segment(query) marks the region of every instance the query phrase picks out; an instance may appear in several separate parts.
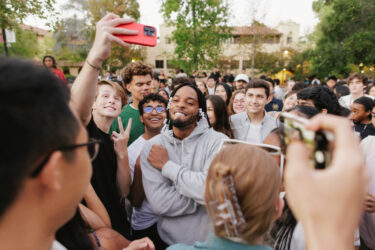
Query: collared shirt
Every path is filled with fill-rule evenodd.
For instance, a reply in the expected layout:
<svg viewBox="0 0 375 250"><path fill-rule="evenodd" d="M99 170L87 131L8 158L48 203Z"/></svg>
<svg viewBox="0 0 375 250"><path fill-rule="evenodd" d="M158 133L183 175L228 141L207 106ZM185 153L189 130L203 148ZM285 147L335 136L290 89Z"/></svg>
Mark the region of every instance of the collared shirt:
<svg viewBox="0 0 375 250"><path fill-rule="evenodd" d="M251 134L250 128L251 130L251 122L248 116L246 111L230 116L230 120L231 126L233 132L234 138L240 140L247 141L247 137L250 132ZM277 120L271 116L270 116L265 113L264 117L261 123L260 137L261 137L262 142L263 142L270 132L277 127Z"/></svg>

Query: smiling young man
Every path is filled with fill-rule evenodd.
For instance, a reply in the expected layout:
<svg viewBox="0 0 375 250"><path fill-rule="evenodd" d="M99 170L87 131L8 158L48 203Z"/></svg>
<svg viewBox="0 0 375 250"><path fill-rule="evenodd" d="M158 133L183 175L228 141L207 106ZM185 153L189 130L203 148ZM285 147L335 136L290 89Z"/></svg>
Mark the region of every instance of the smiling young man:
<svg viewBox="0 0 375 250"><path fill-rule="evenodd" d="M223 134L215 131L209 126L206 113L206 101L204 96L198 88L188 83L184 83L175 88L171 95L171 100L169 104L167 124L160 134L146 142L141 153L141 164L143 185L146 196L152 210L160 216L157 226L158 233L166 246L177 243L193 244L196 240L203 240L207 236L209 219L204 204L203 196L206 176L210 163L215 156L222 140L228 138Z"/></svg>
<svg viewBox="0 0 375 250"><path fill-rule="evenodd" d="M366 83L365 78L362 74L357 73L351 74L348 79L348 84L350 92L350 94L345 96L342 96L339 100L340 105L348 109L350 109L350 108L354 101L355 100L363 96L370 97L368 98L374 99L373 97L369 95L365 95Z"/></svg>
<svg viewBox="0 0 375 250"><path fill-rule="evenodd" d="M144 127L140 119L140 115L138 109L138 105L141 100L147 95L151 93L152 79L152 68L140 62L128 64L123 70L121 74L123 83L123 87L127 89L131 93L132 97L132 103L126 105L121 112L120 117L125 130L129 120L132 117L132 123L128 145L132 143L140 136L145 133ZM109 134L112 134L112 131L120 132L119 125L117 120L115 120L112 125Z"/></svg>
<svg viewBox="0 0 375 250"><path fill-rule="evenodd" d="M246 92L245 98L246 106L246 112L242 112L231 116L230 119L232 129L235 139L237 139L255 143L262 143L263 141L273 129L277 127L276 120L272 117L267 115L265 111L265 106L270 100L270 89L269 84L265 80L257 79L250 82L245 88Z"/></svg>
<svg viewBox="0 0 375 250"><path fill-rule="evenodd" d="M164 122L166 118L167 101L161 96L152 92L144 98L139 104L138 108L140 113L142 123L144 124L145 129L145 133L130 145L128 149L129 163L132 175L132 182L131 191L128 198L133 206L132 220L133 238L136 239L140 239L144 237L148 237L152 240L156 247L156 249L161 249L161 241L157 231L157 225L156 225L159 216L153 212L145 196L142 181L142 172L141 172L139 155L143 148L145 143L150 139L159 134L164 125Z"/></svg>

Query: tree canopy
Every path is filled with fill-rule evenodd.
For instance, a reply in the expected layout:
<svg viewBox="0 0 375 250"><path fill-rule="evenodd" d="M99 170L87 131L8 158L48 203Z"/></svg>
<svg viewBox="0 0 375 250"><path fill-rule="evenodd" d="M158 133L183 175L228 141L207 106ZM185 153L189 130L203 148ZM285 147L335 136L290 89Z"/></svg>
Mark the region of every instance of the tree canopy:
<svg viewBox="0 0 375 250"><path fill-rule="evenodd" d="M176 27L169 40L176 45L174 52L176 56L175 61L175 65L185 69L185 71L190 72L193 70L206 67L211 67L217 63L221 50L221 45L226 38L227 40L229 33L229 29L226 25L228 20L228 3L224 0L163 0L161 11L167 24Z"/></svg>
<svg viewBox="0 0 375 250"><path fill-rule="evenodd" d="M46 13L50 12L51 13L53 9L53 5L55 2L55 0L34 0L30 1L20 0L0 0L0 28L6 28L11 29L17 26L17 24L23 22L21 21L29 15L33 15L43 19L47 17Z"/></svg>
<svg viewBox="0 0 375 250"><path fill-rule="evenodd" d="M320 20L313 37L316 46L312 51L311 64L312 72L319 76L326 76L330 74L345 75L349 74L352 68L351 64L371 66L375 64L375 48L373 45L375 42L375 4L374 0L318 0L313 3L313 8Z"/></svg>

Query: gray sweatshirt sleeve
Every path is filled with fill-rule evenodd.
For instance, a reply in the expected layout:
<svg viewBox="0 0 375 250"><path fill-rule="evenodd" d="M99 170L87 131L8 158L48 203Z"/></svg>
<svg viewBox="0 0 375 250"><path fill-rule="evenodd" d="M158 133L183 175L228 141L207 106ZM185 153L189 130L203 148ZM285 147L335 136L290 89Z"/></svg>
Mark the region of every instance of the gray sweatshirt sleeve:
<svg viewBox="0 0 375 250"><path fill-rule="evenodd" d="M198 203L204 205L204 195L206 178L208 170L212 161L217 153L222 140L228 138L223 134L219 133L215 133L215 138L210 138L213 140L206 140L205 148L207 150L198 157L204 157L203 161L204 163L203 168L199 171L193 171L177 164L169 160L163 167L162 171L162 175L166 177L172 181L176 187L177 191L182 195L190 198L194 200Z"/></svg>
<svg viewBox="0 0 375 250"><path fill-rule="evenodd" d="M142 178L144 190L148 201L150 205L153 212L159 215L169 216L173 217L188 214L192 214L196 212L198 205L193 199L186 197L178 192L175 185L171 181L166 178L162 176L161 172L155 168L148 162L147 157L151 148L152 144L147 141L141 153L141 162Z"/></svg>

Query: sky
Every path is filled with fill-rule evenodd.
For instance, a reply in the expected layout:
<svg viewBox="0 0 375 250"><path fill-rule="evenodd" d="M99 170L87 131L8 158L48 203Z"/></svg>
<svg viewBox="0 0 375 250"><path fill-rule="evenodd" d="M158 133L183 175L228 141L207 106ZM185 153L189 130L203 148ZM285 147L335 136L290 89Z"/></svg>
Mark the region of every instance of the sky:
<svg viewBox="0 0 375 250"><path fill-rule="evenodd" d="M253 16L255 12L256 20L261 22L271 27L275 27L282 21L286 21L290 20L300 24L300 35L302 36L312 32L318 21L312 9L312 2L315 0L229 0L231 16L229 18L229 24L235 26L251 25L252 16ZM140 7L141 18L140 22L144 24L156 26L157 27L164 22L159 10L162 0L138 0ZM33 17L25 19L25 24L33 25L42 28L48 28L45 24L46 22ZM59 0L56 7L63 17L72 15L63 11L61 7L66 0Z"/></svg>

